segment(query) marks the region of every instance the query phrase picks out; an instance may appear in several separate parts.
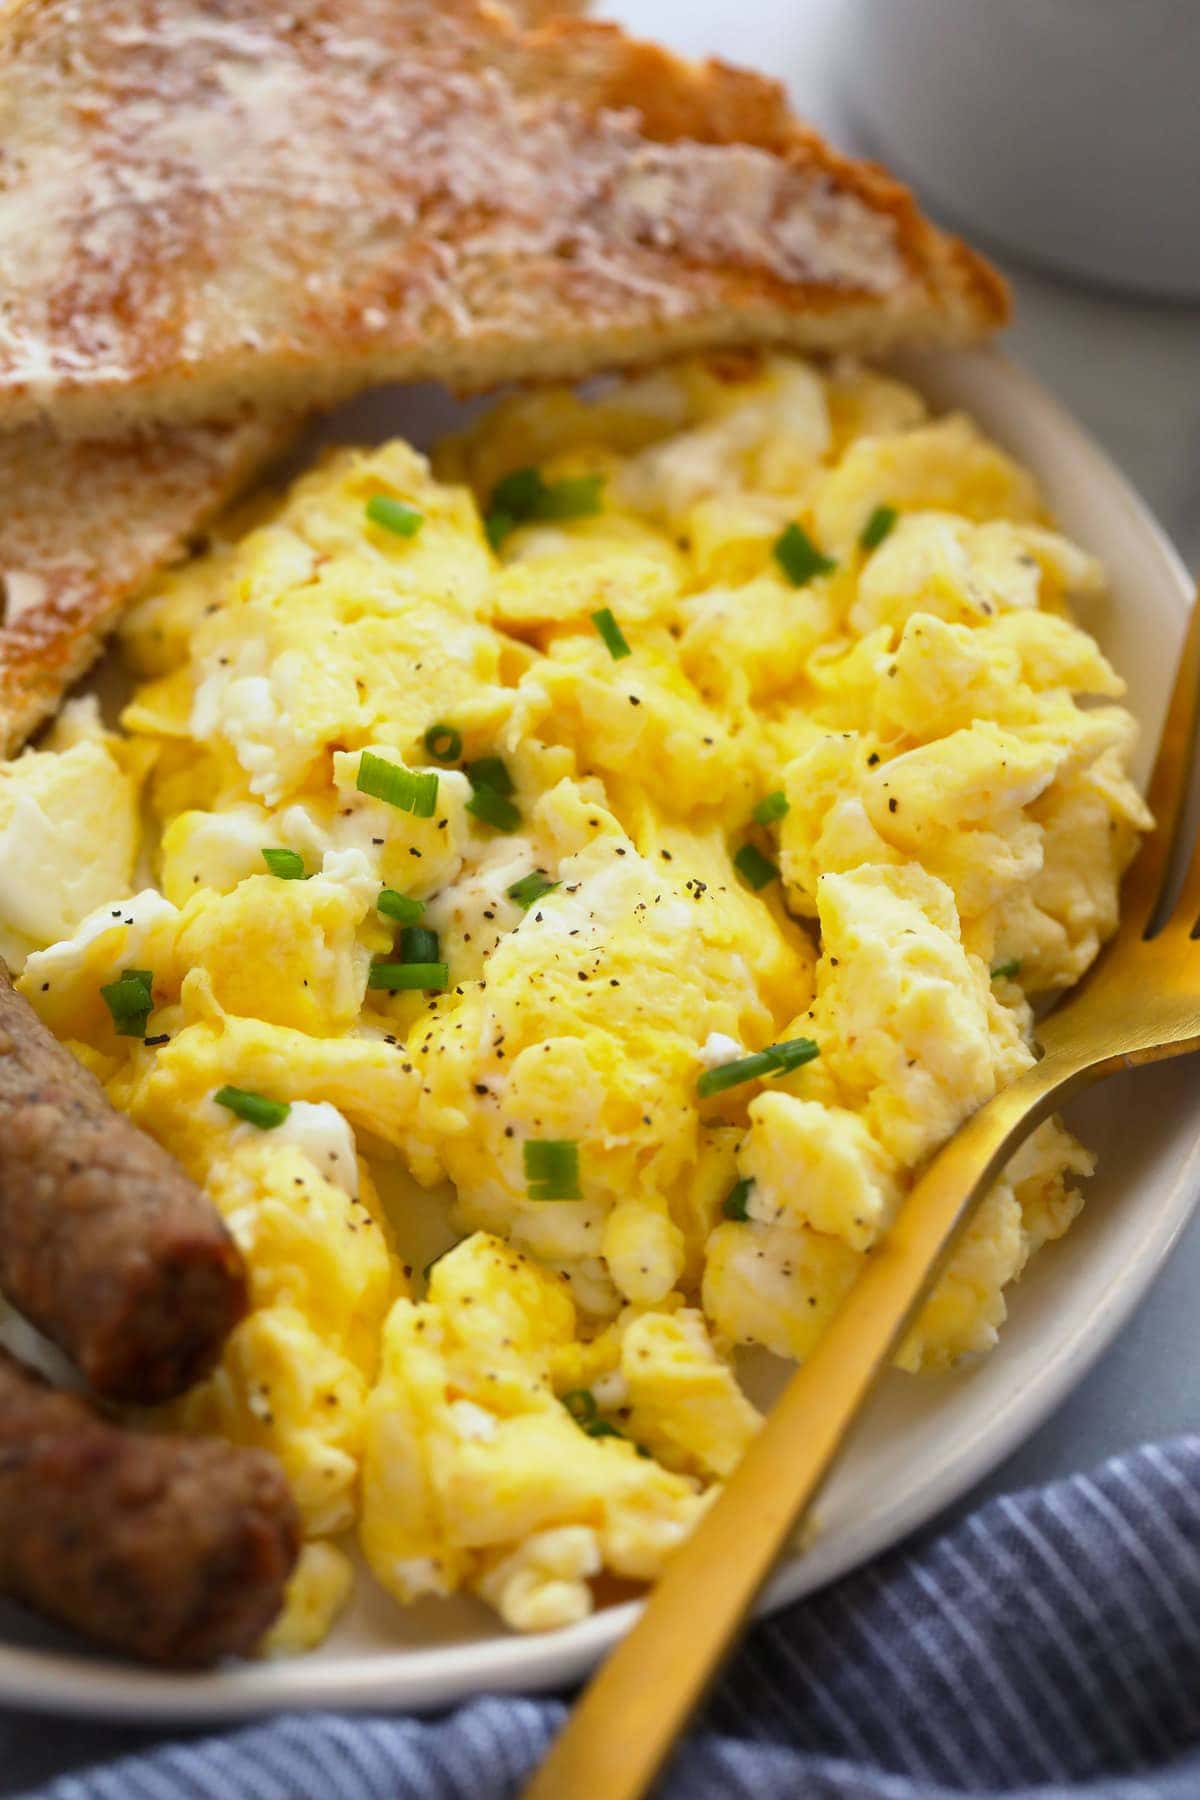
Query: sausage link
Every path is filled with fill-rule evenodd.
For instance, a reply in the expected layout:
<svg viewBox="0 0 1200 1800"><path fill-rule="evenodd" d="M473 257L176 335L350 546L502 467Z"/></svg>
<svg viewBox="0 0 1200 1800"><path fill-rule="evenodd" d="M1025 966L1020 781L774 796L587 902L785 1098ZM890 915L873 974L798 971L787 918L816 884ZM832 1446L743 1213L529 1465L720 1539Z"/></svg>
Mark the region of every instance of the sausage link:
<svg viewBox="0 0 1200 1800"><path fill-rule="evenodd" d="M154 1404L177 1394L209 1371L247 1302L240 1255L211 1204L163 1149L112 1109L97 1081L49 1032L16 991L0 961L0 1287L11 1303L65 1352L97 1393L116 1400Z"/></svg>
<svg viewBox="0 0 1200 1800"><path fill-rule="evenodd" d="M105 1421L81 1397L57 1390L0 1349L0 1592L131 1657L173 1667L198 1667L251 1650L278 1612L301 1539L297 1511L279 1466L268 1454L212 1440L139 1435Z"/></svg>

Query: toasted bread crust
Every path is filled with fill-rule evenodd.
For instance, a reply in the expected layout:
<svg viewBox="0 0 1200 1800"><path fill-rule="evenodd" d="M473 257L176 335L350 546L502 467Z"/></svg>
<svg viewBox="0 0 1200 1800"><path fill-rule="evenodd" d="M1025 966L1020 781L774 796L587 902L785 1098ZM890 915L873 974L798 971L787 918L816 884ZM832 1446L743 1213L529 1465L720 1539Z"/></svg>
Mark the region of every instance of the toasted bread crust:
<svg viewBox="0 0 1200 1800"><path fill-rule="evenodd" d="M1002 323L1008 306L1002 282L980 258L924 221L908 192L878 169L840 157L792 120L776 84L717 64L689 65L612 27L562 17L522 33L507 6L468 0L169 0L25 0L9 30L0 70L0 286L0 417L9 422L49 413L61 431L83 433L152 417L213 417L248 402L275 407L331 400L378 380L438 376L466 390L517 378L565 377L714 346L774 343L805 349L877 350L901 340L967 341Z"/></svg>
<svg viewBox="0 0 1200 1800"><path fill-rule="evenodd" d="M11 755L56 708L67 689L86 672L127 603L157 569L183 552L189 540L287 441L295 427L278 419L165 429L122 440L63 442L39 425L0 436L0 755Z"/></svg>
<svg viewBox="0 0 1200 1800"><path fill-rule="evenodd" d="M494 0L495 4L503 6L517 22L530 27L557 17L577 15L589 10L590 0Z"/></svg>

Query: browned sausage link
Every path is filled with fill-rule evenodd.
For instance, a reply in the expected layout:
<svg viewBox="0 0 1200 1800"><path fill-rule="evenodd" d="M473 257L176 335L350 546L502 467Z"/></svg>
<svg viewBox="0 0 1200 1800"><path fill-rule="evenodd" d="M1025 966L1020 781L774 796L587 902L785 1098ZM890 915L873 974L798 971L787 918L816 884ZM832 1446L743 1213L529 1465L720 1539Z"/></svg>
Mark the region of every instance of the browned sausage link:
<svg viewBox="0 0 1200 1800"><path fill-rule="evenodd" d="M268 1455L215 1440L144 1436L107 1423L79 1396L60 1392L0 1349L0 1592L130 1656L165 1665L195 1667L249 1651L277 1615L301 1538L296 1509L279 1465Z"/></svg>
<svg viewBox="0 0 1200 1800"><path fill-rule="evenodd" d="M21 996L16 994L0 961L0 1291L70 1357L96 1392L115 1399L154 1403L181 1391L212 1368L226 1335L245 1310L245 1281L239 1255L214 1208L165 1151L112 1109L95 1079L50 1035Z"/></svg>

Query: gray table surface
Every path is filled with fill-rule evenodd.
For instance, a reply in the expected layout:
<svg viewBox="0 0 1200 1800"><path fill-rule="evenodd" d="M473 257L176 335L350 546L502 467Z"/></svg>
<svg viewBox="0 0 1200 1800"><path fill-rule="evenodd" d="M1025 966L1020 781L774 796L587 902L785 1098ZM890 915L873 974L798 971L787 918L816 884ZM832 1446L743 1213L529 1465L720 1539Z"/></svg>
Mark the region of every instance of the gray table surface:
<svg viewBox="0 0 1200 1800"><path fill-rule="evenodd" d="M1018 322L1008 337L1008 348L1068 405L1138 488L1191 566L1200 568L1200 308L1164 307L1079 290L1018 268L1000 256L1016 287ZM1055 1415L960 1506L1084 1468L1140 1441L1192 1431L1200 1426L1200 1213L1137 1313L1107 1354ZM843 0L748 0L739 8L723 0L630 0L607 11L644 35L653 35L690 54L714 53L768 70L788 82L799 109L847 147L861 148L837 55ZM0 1796L15 1796L60 1773L149 1742L143 1734L0 1711Z"/></svg>

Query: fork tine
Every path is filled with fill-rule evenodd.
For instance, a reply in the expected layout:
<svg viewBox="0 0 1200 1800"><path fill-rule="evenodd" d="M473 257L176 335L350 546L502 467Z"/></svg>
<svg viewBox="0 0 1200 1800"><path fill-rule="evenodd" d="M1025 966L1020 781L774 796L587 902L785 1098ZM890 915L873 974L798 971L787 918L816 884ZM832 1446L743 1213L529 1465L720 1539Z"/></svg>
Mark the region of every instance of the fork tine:
<svg viewBox="0 0 1200 1800"><path fill-rule="evenodd" d="M1121 901L1122 915L1128 930L1143 934L1155 922L1186 805L1200 709L1200 588L1193 604L1146 799L1156 821L1126 876ZM1200 876L1200 851L1188 875L1189 888Z"/></svg>

